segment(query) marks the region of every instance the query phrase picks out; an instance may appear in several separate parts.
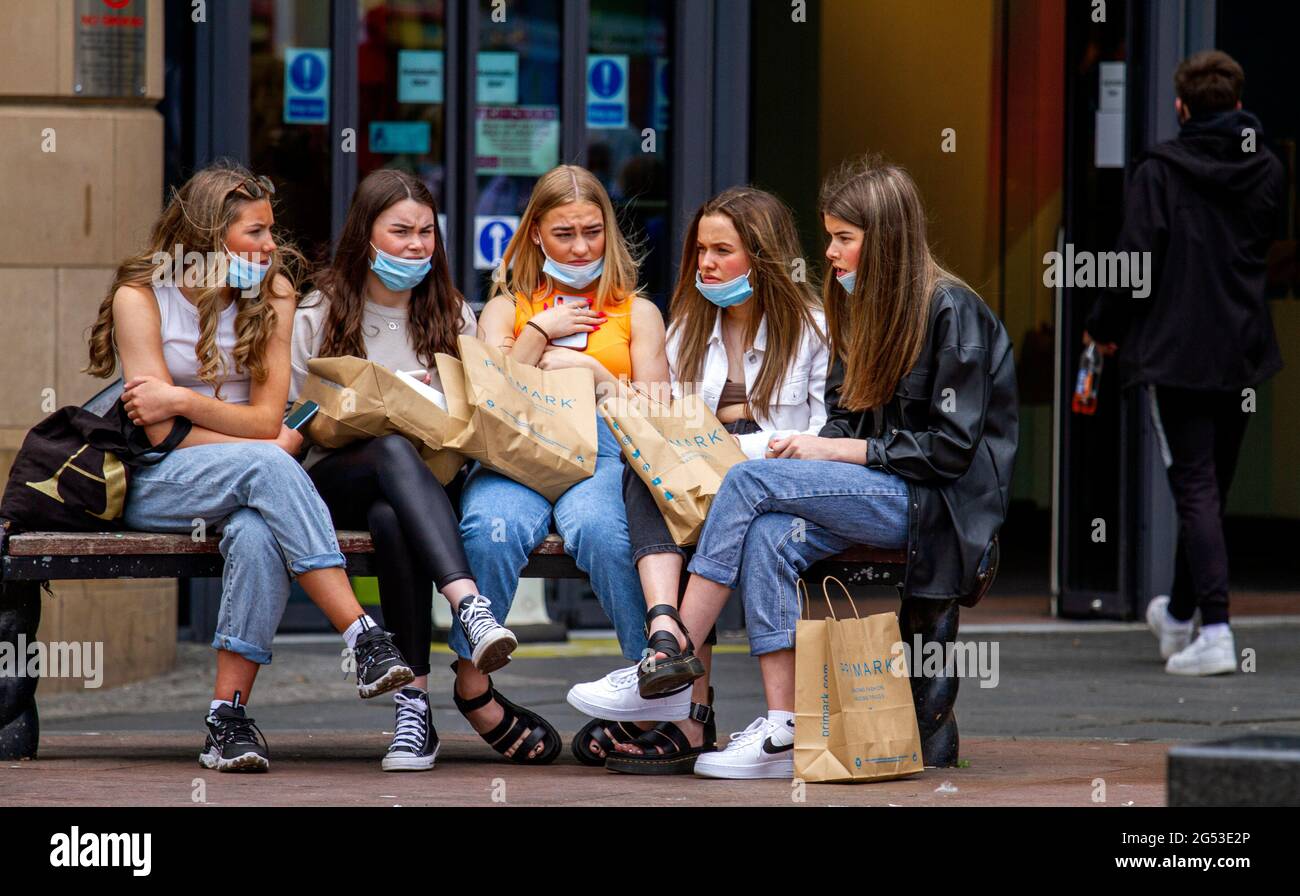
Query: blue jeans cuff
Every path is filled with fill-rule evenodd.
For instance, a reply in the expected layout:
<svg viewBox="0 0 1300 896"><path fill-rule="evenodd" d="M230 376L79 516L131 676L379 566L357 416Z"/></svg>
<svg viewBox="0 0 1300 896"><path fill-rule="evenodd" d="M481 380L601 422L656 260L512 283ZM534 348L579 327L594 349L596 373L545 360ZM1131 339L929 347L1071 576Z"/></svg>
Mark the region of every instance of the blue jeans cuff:
<svg viewBox="0 0 1300 896"><path fill-rule="evenodd" d="M232 652L252 662L262 665L271 663L272 653L269 649L258 646L234 637L217 632L214 636L211 646L216 649Z"/></svg>
<svg viewBox="0 0 1300 896"><path fill-rule="evenodd" d="M777 630L756 634L750 634L749 638L752 656L759 656L783 650L795 649L795 630Z"/></svg>
<svg viewBox="0 0 1300 896"><path fill-rule="evenodd" d="M738 576L738 569L718 562L697 552L688 566L688 571L714 582L734 589Z"/></svg>
<svg viewBox="0 0 1300 896"><path fill-rule="evenodd" d="M290 563L290 569L294 576L321 569L346 566L346 560L341 552L335 551L296 559Z"/></svg>

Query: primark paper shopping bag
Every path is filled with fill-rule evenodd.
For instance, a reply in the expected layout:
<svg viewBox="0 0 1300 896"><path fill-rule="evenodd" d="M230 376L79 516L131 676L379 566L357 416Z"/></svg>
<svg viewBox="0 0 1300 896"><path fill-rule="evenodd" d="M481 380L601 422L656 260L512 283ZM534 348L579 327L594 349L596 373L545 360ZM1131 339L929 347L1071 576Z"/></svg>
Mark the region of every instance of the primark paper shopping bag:
<svg viewBox="0 0 1300 896"><path fill-rule="evenodd" d="M830 619L799 619L796 630L796 704L795 775L808 782L855 782L903 777L923 770L920 737L897 617L893 612L860 617L849 598L855 616L837 620L832 609ZM823 594L830 609L830 599L823 581Z"/></svg>
<svg viewBox="0 0 1300 896"><path fill-rule="evenodd" d="M699 395L692 395L664 404L642 395L631 398L614 398L601 403L599 411L618 441L629 466L650 490L676 544L683 546L697 543L713 499L730 467L748 458Z"/></svg>
<svg viewBox="0 0 1300 896"><path fill-rule="evenodd" d="M435 358L447 399L452 435L443 445L535 490L553 502L576 482L592 476L596 466L597 442L594 380L590 371L582 369L545 370L515 361L475 337L459 336L460 361L441 353Z"/></svg>

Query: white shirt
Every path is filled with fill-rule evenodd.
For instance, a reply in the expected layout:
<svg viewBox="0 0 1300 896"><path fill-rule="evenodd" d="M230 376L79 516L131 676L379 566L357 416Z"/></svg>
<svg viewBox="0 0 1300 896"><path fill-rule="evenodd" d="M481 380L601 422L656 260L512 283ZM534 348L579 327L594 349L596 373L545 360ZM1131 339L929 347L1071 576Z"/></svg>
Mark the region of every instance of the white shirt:
<svg viewBox="0 0 1300 896"><path fill-rule="evenodd" d="M829 348L825 339L805 328L795 357L790 360L776 391L774 406L769 409L751 406L755 421L761 427L758 432L738 436L741 449L751 459L762 459L771 438L800 434L817 435L827 418L824 394L830 359ZM709 340L700 380L695 389L715 412L728 372L728 356L722 333L722 314L718 314ZM752 392L767 349L767 321L765 317L759 323L752 348L742 360L746 392ZM680 330L670 326L666 347L674 397L681 397L684 390L679 378L678 352L680 345ZM822 333L826 332L824 313L814 308L811 313Z"/></svg>
<svg viewBox="0 0 1300 896"><path fill-rule="evenodd" d="M199 362L195 351L200 337L199 310L173 285L155 285L153 291L160 312L163 358L174 385L187 388L209 397L215 397L214 387L198 378ZM231 404L247 404L250 396L250 376L248 371L236 372L233 352L237 342L235 323L239 308L232 302L219 313L215 341L218 354L225 365L226 377L221 383L221 399Z"/></svg>

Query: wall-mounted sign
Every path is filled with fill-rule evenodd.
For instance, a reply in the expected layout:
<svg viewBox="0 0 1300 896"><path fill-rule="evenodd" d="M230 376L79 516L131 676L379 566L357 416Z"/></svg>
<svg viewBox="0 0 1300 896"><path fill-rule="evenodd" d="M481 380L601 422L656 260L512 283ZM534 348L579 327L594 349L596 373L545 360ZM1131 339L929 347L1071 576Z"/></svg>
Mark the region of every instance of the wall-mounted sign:
<svg viewBox="0 0 1300 896"><path fill-rule="evenodd" d="M524 175L537 176L545 173L558 164L560 140L560 110L558 106L479 106L476 111L476 173L486 175Z"/></svg>
<svg viewBox="0 0 1300 896"><path fill-rule="evenodd" d="M475 252L474 265L476 270L491 270L499 264L506 247L518 227L520 219L516 216L475 216Z"/></svg>
<svg viewBox="0 0 1300 896"><path fill-rule="evenodd" d="M437 104L443 102L444 60L442 51L429 51L399 50L398 55L398 102L403 103L430 103Z"/></svg>
<svg viewBox="0 0 1300 896"><path fill-rule="evenodd" d="M484 51L477 54L476 61L477 71L476 97L479 104L513 105L518 102L519 57L516 52Z"/></svg>
<svg viewBox="0 0 1300 896"><path fill-rule="evenodd" d="M320 48L285 48L284 67L285 72L283 117L286 124L326 124L329 119L330 80L329 75L329 50Z"/></svg>
<svg viewBox="0 0 1300 896"><path fill-rule="evenodd" d="M75 7L75 29L73 51L74 91L78 96L109 97L138 97L146 95L147 29L147 0L77 0Z"/></svg>
<svg viewBox="0 0 1300 896"><path fill-rule="evenodd" d="M430 153L431 139L431 127L428 121L379 121L369 123L369 149L372 153L385 154L411 154L424 155Z"/></svg>
<svg viewBox="0 0 1300 896"><path fill-rule="evenodd" d="M623 128L627 126L628 55L589 55L587 74L587 127L592 128Z"/></svg>
<svg viewBox="0 0 1300 896"><path fill-rule="evenodd" d="M1096 168L1124 168L1126 159L1125 138L1126 65L1122 62L1101 62L1099 66L1099 95L1098 110L1095 114L1095 148L1094 163Z"/></svg>

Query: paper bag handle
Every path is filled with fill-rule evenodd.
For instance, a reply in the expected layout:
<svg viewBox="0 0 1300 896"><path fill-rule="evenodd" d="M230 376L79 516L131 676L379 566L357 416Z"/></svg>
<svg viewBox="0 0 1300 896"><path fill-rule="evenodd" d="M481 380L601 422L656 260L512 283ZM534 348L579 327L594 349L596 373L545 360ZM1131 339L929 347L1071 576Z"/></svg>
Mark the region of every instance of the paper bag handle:
<svg viewBox="0 0 1300 896"><path fill-rule="evenodd" d="M855 618L861 618L859 613L849 591L842 581L833 576L828 576L823 580L822 587L824 596L829 607L831 602L827 588L827 583L833 581L838 585L848 600L853 611ZM834 617L833 610L832 617Z"/></svg>
<svg viewBox="0 0 1300 896"><path fill-rule="evenodd" d="M807 614L811 619L811 599L806 582L801 577L796 580L796 590L802 616L806 605ZM830 618L835 621L839 621L825 587L825 582L823 582L823 595L826 601ZM856 607L854 607L855 617L857 613ZM840 582L842 589L844 585ZM850 596L850 604L852 600Z"/></svg>

